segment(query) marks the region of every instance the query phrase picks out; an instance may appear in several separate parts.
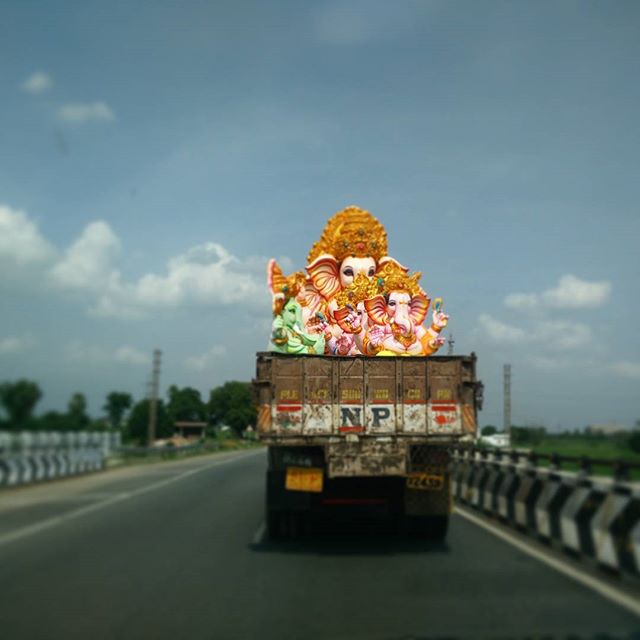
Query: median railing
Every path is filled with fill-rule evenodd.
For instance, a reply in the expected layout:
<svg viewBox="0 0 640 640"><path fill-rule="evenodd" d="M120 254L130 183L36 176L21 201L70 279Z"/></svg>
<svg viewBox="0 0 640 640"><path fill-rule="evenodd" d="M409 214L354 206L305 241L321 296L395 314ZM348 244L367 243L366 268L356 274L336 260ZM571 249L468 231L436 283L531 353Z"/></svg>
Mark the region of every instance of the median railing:
<svg viewBox="0 0 640 640"><path fill-rule="evenodd" d="M640 463L627 460L615 460L513 451L480 449L472 447L458 447L453 450L453 495L458 502L568 553L618 573L640 576L640 483L630 480L640 469ZM610 471L611 477L595 475L593 470Z"/></svg>
<svg viewBox="0 0 640 640"><path fill-rule="evenodd" d="M120 433L88 432L0 432L0 487L15 486L97 471L105 467L107 458L121 446Z"/></svg>
<svg viewBox="0 0 640 640"><path fill-rule="evenodd" d="M168 460L228 449L224 440L207 440L177 446L167 443L150 447L122 445L120 433L92 432L16 432L0 431L0 487L10 487L102 470L107 467L139 459L157 459ZM240 441L240 447L250 446L255 442L251 439Z"/></svg>

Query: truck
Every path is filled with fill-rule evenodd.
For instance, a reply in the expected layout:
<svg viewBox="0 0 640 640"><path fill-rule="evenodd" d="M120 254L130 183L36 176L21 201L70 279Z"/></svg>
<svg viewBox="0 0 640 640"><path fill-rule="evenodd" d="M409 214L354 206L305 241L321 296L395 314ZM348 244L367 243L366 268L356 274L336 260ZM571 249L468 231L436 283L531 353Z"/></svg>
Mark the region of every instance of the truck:
<svg viewBox="0 0 640 640"><path fill-rule="evenodd" d="M476 354L420 357L387 356L383 357L353 356L294 355L272 352L257 353L256 376L253 383L258 412L257 425L258 438L268 446L268 466L266 474L266 524L269 537L276 539L296 536L310 516L344 509L374 511L402 523L407 530L431 540L443 540L446 536L452 505L450 482L450 450L452 446L476 439L477 412L482 406L483 385L476 379Z"/></svg>

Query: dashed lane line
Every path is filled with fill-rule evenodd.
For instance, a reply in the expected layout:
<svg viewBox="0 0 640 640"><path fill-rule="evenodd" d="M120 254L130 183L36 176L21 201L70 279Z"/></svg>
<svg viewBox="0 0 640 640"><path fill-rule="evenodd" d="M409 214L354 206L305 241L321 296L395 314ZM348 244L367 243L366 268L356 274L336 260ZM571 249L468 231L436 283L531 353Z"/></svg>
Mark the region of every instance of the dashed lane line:
<svg viewBox="0 0 640 640"><path fill-rule="evenodd" d="M264 542L266 530L266 525L264 520L258 527L252 539L252 546L256 546Z"/></svg>

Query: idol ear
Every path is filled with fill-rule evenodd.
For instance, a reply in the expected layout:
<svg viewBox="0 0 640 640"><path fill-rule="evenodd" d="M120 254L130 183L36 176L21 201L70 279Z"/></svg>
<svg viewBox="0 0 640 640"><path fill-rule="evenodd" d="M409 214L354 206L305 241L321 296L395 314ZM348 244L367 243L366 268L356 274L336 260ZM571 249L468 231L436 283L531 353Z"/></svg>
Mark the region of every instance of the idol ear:
<svg viewBox="0 0 640 640"><path fill-rule="evenodd" d="M383 325L387 323L388 319L386 308L387 306L385 299L382 295L377 295L364 301L365 308L368 315L376 324Z"/></svg>
<svg viewBox="0 0 640 640"><path fill-rule="evenodd" d="M314 286L321 295L326 299L330 299L340 290L339 267L337 260L331 254L322 254L306 267L308 273Z"/></svg>
<svg viewBox="0 0 640 640"><path fill-rule="evenodd" d="M389 256L383 256L378 262L378 271L386 264L391 263L395 265L401 269L406 273L408 273L409 269L401 264L393 258Z"/></svg>
<svg viewBox="0 0 640 640"><path fill-rule="evenodd" d="M282 293L282 288L286 283L286 279L281 269L274 258L268 261L267 270L267 284L273 296L277 293Z"/></svg>
<svg viewBox="0 0 640 640"><path fill-rule="evenodd" d="M315 308L322 300L322 298L312 283L308 278L304 286L301 290L302 299L300 299L302 306L307 307Z"/></svg>
<svg viewBox="0 0 640 640"><path fill-rule="evenodd" d="M412 297L409 305L410 309L409 314L415 327L422 324L427 314L430 302L430 299L425 295L421 294L417 294Z"/></svg>

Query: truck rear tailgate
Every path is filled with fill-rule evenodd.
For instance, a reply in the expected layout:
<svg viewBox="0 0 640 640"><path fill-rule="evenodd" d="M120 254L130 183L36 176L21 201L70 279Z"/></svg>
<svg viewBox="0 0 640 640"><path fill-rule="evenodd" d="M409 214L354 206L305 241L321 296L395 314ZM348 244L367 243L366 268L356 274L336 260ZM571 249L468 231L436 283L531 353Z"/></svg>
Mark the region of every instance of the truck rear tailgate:
<svg viewBox="0 0 640 640"><path fill-rule="evenodd" d="M334 357L259 353L257 363L257 376L254 382L258 404L258 431L262 438L283 438L311 436L345 437L352 434L384 438L396 435L458 438L476 432L476 399L475 356L387 357Z"/></svg>

